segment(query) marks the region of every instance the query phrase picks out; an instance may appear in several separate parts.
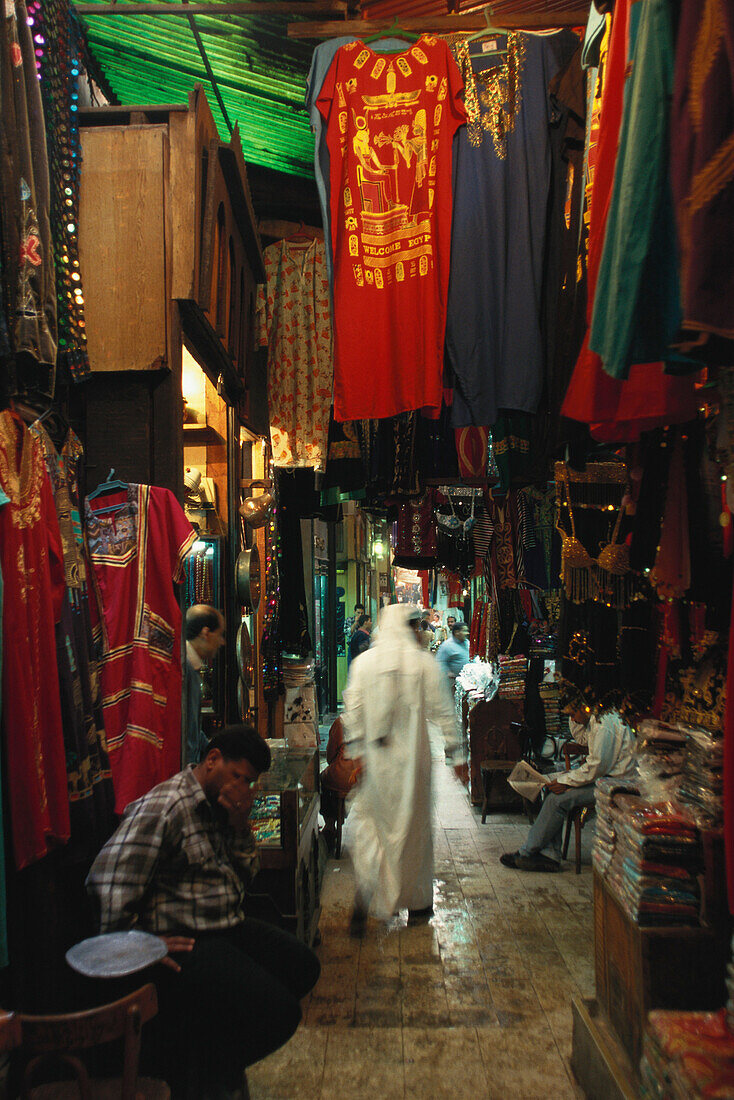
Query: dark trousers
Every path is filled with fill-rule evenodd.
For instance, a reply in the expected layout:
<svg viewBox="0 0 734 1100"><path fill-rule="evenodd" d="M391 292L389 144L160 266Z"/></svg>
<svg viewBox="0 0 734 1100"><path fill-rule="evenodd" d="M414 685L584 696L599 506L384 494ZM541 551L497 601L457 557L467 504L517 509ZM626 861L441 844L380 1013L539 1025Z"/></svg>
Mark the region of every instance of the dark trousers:
<svg viewBox="0 0 734 1100"><path fill-rule="evenodd" d="M294 1033L301 1019L300 1000L315 986L321 967L315 954L292 935L272 925L247 917L237 928L197 935L193 951L175 956L182 969L180 974L160 965L151 973L158 992L159 1016L149 1024L153 1064L169 1083L174 1097L200 1097L219 1087L236 1088L241 1081L243 1069L282 1046Z"/></svg>

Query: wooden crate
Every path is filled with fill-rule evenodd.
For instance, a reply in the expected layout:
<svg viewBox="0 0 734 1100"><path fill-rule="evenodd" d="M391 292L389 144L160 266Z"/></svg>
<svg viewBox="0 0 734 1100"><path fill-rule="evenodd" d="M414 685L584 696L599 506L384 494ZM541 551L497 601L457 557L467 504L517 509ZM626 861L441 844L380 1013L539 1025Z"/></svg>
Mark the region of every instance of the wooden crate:
<svg viewBox="0 0 734 1100"><path fill-rule="evenodd" d="M640 928L627 915L603 878L594 870L595 959L597 998L634 1065L639 1062L647 1013L655 1008L701 1010L716 1010L726 1001L725 972L729 949L727 937L708 928Z"/></svg>

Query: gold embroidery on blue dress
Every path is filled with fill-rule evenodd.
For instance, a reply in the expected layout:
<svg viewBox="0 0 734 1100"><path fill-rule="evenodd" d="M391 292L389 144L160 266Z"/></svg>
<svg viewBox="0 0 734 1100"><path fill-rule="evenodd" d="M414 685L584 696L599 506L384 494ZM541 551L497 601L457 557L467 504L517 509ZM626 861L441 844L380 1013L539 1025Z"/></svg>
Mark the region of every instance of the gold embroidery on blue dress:
<svg viewBox="0 0 734 1100"><path fill-rule="evenodd" d="M485 133L491 133L498 159L505 159L507 152L507 139L514 130L522 103L521 75L525 59L525 47L524 36L519 33L508 33L507 53L500 63L476 74L473 68L468 43L464 40L450 42L465 84L464 102L467 113L467 134L471 145L477 147L483 143Z"/></svg>

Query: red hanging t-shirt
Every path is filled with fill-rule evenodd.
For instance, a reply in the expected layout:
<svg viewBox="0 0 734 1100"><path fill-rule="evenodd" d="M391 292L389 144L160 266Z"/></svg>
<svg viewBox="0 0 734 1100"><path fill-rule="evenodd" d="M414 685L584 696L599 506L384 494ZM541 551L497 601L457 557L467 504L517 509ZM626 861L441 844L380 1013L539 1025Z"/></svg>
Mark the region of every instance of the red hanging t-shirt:
<svg viewBox="0 0 734 1100"><path fill-rule="evenodd" d="M461 96L464 84L446 42L427 35L400 54L379 54L357 41L338 49L316 104L325 120L330 159L331 228L334 260L334 414L336 421L386 417L421 408L437 416L441 406L443 354L449 269L452 204L452 138L466 117Z"/></svg>

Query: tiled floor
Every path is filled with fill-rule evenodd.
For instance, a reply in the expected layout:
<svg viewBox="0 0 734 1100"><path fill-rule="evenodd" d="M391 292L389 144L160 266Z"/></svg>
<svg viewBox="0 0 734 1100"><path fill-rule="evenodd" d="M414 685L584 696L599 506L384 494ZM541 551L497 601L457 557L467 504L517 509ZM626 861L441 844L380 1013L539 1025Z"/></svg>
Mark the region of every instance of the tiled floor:
<svg viewBox="0 0 734 1100"><path fill-rule="evenodd" d="M386 928L371 920L365 940L350 940L346 931L353 895L353 878L347 858L330 862L325 875L321 924L321 978L304 1008L304 1023L289 1044L247 1072L252 1100L484 1100L568 1100L583 1096L570 1071L571 997L593 995L591 877L586 836L583 874L576 876L570 863L561 875L537 875L506 869L498 863L500 852L516 849L528 829L522 818L497 814L483 825L451 771L438 761L435 769L436 851L435 915L428 925L408 928L404 913Z"/></svg>

